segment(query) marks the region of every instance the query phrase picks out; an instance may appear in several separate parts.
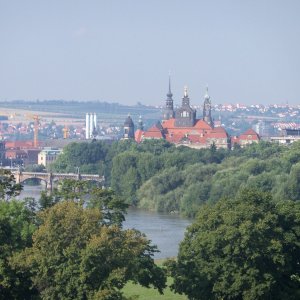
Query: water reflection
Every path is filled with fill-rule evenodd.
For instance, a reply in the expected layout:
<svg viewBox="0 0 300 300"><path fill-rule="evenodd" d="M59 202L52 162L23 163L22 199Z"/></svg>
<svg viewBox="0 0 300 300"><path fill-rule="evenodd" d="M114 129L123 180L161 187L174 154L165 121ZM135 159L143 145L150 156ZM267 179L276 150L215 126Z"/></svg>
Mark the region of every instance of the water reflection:
<svg viewBox="0 0 300 300"><path fill-rule="evenodd" d="M163 213L150 212L138 209L133 209L129 209L123 226L125 229L134 228L146 234L147 238L152 241L152 244L156 244L161 252L155 254L155 258L164 258L177 256L178 251L178 245L183 238L186 227L191 224L190 220L182 218L176 215L163 214ZM20 200L26 197L34 197L38 200L41 191L45 190L45 186L40 185L34 186L24 185L24 188L20 196Z"/></svg>

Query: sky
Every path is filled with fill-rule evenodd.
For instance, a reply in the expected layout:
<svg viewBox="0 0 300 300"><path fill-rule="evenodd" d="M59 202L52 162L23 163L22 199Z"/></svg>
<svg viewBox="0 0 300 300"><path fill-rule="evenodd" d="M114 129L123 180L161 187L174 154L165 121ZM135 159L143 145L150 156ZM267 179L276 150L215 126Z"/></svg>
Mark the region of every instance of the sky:
<svg viewBox="0 0 300 300"><path fill-rule="evenodd" d="M170 71L174 102L179 104L183 95L184 86L187 85L192 105L201 105L207 84L212 103L275 104L300 104L300 1L296 0L120 0L25 0L0 0L0 101L17 99L32 100L56 99L89 101L96 100L132 105L138 102L148 105L164 105L168 88L168 77Z"/></svg>

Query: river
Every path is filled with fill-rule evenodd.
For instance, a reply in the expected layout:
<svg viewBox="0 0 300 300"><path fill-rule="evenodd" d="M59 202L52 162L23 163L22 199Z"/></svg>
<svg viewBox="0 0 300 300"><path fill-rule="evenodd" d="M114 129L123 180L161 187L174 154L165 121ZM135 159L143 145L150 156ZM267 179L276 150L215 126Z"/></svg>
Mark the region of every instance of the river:
<svg viewBox="0 0 300 300"><path fill-rule="evenodd" d="M134 228L146 234L147 238L153 242L151 243L157 246L160 252L155 254L156 259L176 256L178 252L178 246L184 235L187 226L191 224L191 220L179 217L180 216L153 212L137 209L129 209L126 215L126 220L123 225L124 229ZM35 186L24 185L24 189L19 198L32 197L39 198L40 193L45 187L41 185Z"/></svg>

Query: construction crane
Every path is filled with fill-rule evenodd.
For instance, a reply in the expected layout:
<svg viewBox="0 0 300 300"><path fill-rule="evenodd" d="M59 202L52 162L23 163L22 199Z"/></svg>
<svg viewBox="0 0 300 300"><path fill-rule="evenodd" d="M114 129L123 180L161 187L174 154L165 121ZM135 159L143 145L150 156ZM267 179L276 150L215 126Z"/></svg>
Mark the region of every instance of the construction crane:
<svg viewBox="0 0 300 300"><path fill-rule="evenodd" d="M38 115L29 114L25 115L30 119L34 120L34 135L33 144L34 148L37 148L38 146L38 135L39 123L41 119L40 118Z"/></svg>
<svg viewBox="0 0 300 300"><path fill-rule="evenodd" d="M65 124L65 127L63 129L63 137L64 139L68 139L69 137L69 129Z"/></svg>

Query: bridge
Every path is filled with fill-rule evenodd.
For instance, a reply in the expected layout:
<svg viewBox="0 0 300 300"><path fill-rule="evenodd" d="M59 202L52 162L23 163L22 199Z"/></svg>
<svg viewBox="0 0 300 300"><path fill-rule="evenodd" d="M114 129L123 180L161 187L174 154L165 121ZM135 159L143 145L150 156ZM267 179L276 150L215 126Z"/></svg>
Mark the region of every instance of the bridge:
<svg viewBox="0 0 300 300"><path fill-rule="evenodd" d="M53 187L56 181L57 182L66 179L70 179L86 181L92 181L100 183L103 183L105 180L104 176L90 174L70 173L52 173L28 172L24 172L20 169L16 169L18 170L12 170L11 172L14 176L16 180L16 183L21 183L29 179L38 179L45 182L46 186L46 189L52 191Z"/></svg>

